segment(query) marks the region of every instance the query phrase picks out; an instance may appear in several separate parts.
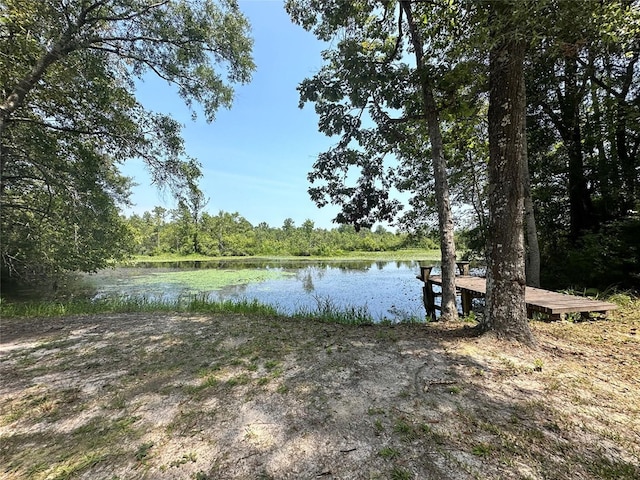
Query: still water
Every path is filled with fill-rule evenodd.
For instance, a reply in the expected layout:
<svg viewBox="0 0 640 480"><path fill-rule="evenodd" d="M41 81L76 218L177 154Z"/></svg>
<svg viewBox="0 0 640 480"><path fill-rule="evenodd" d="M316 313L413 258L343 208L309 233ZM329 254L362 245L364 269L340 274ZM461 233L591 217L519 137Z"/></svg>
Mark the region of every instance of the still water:
<svg viewBox="0 0 640 480"><path fill-rule="evenodd" d="M107 296L144 297L150 300L174 300L191 295L204 295L213 300L235 300L248 299L275 306L283 313L291 313L301 310L316 310L320 304L329 303L337 309L353 308L366 309L374 319L400 320L413 317L424 318L425 313L422 301L422 283L415 278L420 269L417 261L355 261L293 262L275 261L258 263L230 261L226 262L193 262L140 264L135 267L110 269L83 277L94 298L103 298Z"/></svg>

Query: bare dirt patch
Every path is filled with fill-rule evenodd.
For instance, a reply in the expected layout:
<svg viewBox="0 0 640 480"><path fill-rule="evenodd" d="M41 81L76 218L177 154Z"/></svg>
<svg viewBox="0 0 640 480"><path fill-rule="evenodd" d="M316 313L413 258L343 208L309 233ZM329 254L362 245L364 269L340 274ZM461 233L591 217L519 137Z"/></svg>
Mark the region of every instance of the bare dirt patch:
<svg viewBox="0 0 640 480"><path fill-rule="evenodd" d="M242 315L121 314L42 319L3 319L0 326L0 476L9 479L139 479L472 479L640 478L640 367L637 310L623 308L612 320L582 323L532 323L539 345L529 350L487 337L478 337L464 324L357 327Z"/></svg>

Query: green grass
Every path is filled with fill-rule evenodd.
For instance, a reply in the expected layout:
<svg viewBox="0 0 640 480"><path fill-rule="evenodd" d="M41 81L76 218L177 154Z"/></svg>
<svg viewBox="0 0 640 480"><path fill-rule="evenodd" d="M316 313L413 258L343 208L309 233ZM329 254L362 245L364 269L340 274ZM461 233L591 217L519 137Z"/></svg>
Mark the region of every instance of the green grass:
<svg viewBox="0 0 640 480"><path fill-rule="evenodd" d="M25 317L29 318L62 316L83 314L84 315L108 313L157 312L215 313L239 313L263 315L279 315L277 308L260 303L255 300L227 300L213 301L202 295L194 295L189 297L175 300L152 300L142 297L113 297L95 301L80 299L75 299L63 301L49 301L10 303L4 301L0 302L0 314L3 318L16 317Z"/></svg>
<svg viewBox="0 0 640 480"><path fill-rule="evenodd" d="M137 461L140 462L144 461L150 454L150 451L154 444L153 442L147 442L142 444L141 444L136 451L134 456Z"/></svg>
<svg viewBox="0 0 640 480"><path fill-rule="evenodd" d="M12 460L3 466L5 473L23 470L26 474L25 478L43 478L61 480L76 478L84 471L100 463L112 462L125 456L125 452L113 446L137 441L142 432L135 428L136 417L123 417L116 419L100 416L63 435L55 433L36 433L31 437L42 446L37 449L24 448L20 436L9 436L3 443L6 452L12 452ZM137 451L142 460L147 457L144 448Z"/></svg>
<svg viewBox="0 0 640 480"><path fill-rule="evenodd" d="M637 479L640 472L637 466L622 460L615 461L608 458L602 453L593 458L586 461L587 469L588 471L599 478L609 480L632 480Z"/></svg>
<svg viewBox="0 0 640 480"><path fill-rule="evenodd" d="M396 458L400 455L400 451L394 448L390 447L383 447L378 453L379 456L385 459L392 459Z"/></svg>
<svg viewBox="0 0 640 480"><path fill-rule="evenodd" d="M367 307L347 306L343 308L339 308L329 297L316 297L316 308L301 308L291 316L295 318L314 318L329 323L337 323L353 325L370 325L374 323L374 320L368 311Z"/></svg>
<svg viewBox="0 0 640 480"><path fill-rule="evenodd" d="M391 470L390 476L391 480L410 480L414 477L413 476L410 472L403 468L396 466Z"/></svg>
<svg viewBox="0 0 640 480"><path fill-rule="evenodd" d="M383 324L385 319L374 319L365 307L347 306L343 308L338 307L328 298L318 298L316 308L301 308L290 315L286 315L275 306L264 304L254 299L226 300L212 300L207 295L199 294L172 300L152 300L142 297L116 297L93 301L89 300L75 299L64 301L49 301L10 303L0 300L0 316L4 318L16 317L29 318L100 314L109 313L131 313L170 312L193 313L228 313L252 315L289 317L301 320L311 319L329 323L336 323L350 325L371 325L380 320ZM399 322L419 323L418 319L412 317Z"/></svg>
<svg viewBox="0 0 640 480"><path fill-rule="evenodd" d="M490 444L486 443L480 443L473 447L472 452L473 455L481 457L486 457L490 455L493 450L493 448Z"/></svg>

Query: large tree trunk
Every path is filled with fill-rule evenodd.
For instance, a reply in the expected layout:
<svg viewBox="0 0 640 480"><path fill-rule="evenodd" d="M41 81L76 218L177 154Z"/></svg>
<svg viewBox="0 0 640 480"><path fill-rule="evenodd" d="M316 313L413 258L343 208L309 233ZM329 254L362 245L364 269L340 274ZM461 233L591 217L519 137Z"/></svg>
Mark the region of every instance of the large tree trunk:
<svg viewBox="0 0 640 480"><path fill-rule="evenodd" d="M444 157L442 137L438 109L434 98L433 91L424 63L424 48L422 40L414 22L410 2L404 0L401 4L406 16L414 49L417 70L420 74L422 95L424 112L427 122L431 147L439 225L441 256L441 275L442 281L441 320L456 320L458 316L455 282L456 268L456 252L454 238L454 225L450 202L449 193L446 161Z"/></svg>
<svg viewBox="0 0 640 480"><path fill-rule="evenodd" d="M506 25L513 7L508 3L496 2L492 5L495 15L494 21L498 25L490 55L490 73L489 133L490 155L488 168L489 178L489 219L487 279L487 303L486 326L499 336L529 344L534 342L527 320L525 298L525 275L523 226L524 196L522 158L524 139L522 126L525 109L523 62L525 53L525 42L516 39Z"/></svg>

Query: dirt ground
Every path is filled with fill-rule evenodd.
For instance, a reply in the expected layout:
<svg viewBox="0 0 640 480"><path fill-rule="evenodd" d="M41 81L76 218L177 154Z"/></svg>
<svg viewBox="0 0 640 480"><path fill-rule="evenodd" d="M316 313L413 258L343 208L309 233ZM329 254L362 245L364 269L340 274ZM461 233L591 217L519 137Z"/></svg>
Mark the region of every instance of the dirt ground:
<svg viewBox="0 0 640 480"><path fill-rule="evenodd" d="M531 350L486 336L478 337L468 323L358 327L243 315L117 314L41 319L3 319L0 324L0 477L7 479L498 479L640 479L640 354L638 302L606 321L531 323L539 344Z"/></svg>

